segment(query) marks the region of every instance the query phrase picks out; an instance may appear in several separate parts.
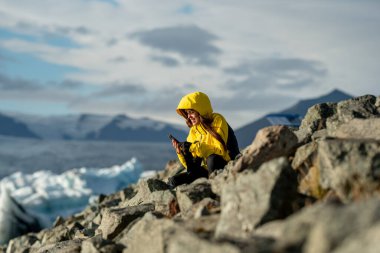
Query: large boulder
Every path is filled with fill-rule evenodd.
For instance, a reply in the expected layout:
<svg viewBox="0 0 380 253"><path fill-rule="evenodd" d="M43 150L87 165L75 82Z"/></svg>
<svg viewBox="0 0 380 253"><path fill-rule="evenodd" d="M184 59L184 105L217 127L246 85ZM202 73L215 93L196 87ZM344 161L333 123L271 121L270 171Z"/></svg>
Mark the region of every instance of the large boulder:
<svg viewBox="0 0 380 253"><path fill-rule="evenodd" d="M376 97L371 95L362 96L346 100L339 102L336 106L336 111L333 116L327 119L326 124L326 128L333 130L342 124L350 121L354 119L362 119L375 118L380 116L376 104Z"/></svg>
<svg viewBox="0 0 380 253"><path fill-rule="evenodd" d="M136 252L143 252L162 253L166 252L170 253L203 252L228 252L235 253L239 252L239 249L230 244L224 243L221 244L217 243L213 243L198 237L196 233L190 231L173 221L166 218L158 218L150 213L148 213L140 220L118 241L119 243L127 246L123 253ZM147 243L147 238L149 238L149 243Z"/></svg>
<svg viewBox="0 0 380 253"><path fill-rule="evenodd" d="M380 198L372 198L367 200L353 203L346 205L331 203L321 203L310 206L290 216L286 220L271 222L266 224L256 230L254 235L272 237L275 241L271 252L290 252L321 253L334 252L334 250L340 248L345 249L350 245L344 246L351 241L348 239L361 235L365 236L368 233L373 233L371 229L375 230L380 220ZM360 250L360 252L373 252L371 251L364 251ZM364 250L366 245L362 245Z"/></svg>
<svg viewBox="0 0 380 253"><path fill-rule="evenodd" d="M347 140L333 139L331 140L323 140L318 143L318 152L316 160L316 165L319 171L320 180L320 184L323 189L333 189L343 201L350 201L363 196L370 195L379 187L380 171L380 141L372 140Z"/></svg>
<svg viewBox="0 0 380 253"><path fill-rule="evenodd" d="M292 202L298 197L297 188L296 176L286 157L281 157L273 160L262 165L257 172L248 171L238 174L235 181L230 181L223 187L221 197L221 217L216 230L216 238L247 238L251 236L255 228L269 221L277 219L283 219L293 212Z"/></svg>
<svg viewBox="0 0 380 253"><path fill-rule="evenodd" d="M135 196L128 200L121 203L120 206L125 207L130 206L134 206L144 204L151 204L155 206L155 211L160 212L165 216L172 217L179 212L177 200L173 192L169 188L167 184L160 180L151 178L147 180L141 180L136 187L137 192Z"/></svg>
<svg viewBox="0 0 380 253"><path fill-rule="evenodd" d="M176 194L180 210L183 216L190 212L189 215L193 214L191 210L194 205L199 202L206 198L216 199L216 195L212 191L210 184L206 178L201 178L196 180L192 183L188 185L182 185L177 187Z"/></svg>
<svg viewBox="0 0 380 253"><path fill-rule="evenodd" d="M205 240L200 238L195 234L191 232L184 229L178 228L179 229L174 229L167 231L168 236L170 237L167 242L167 253L191 253L196 252L219 253L237 253L241 252L238 247L232 244L225 242L214 242L209 240Z"/></svg>
<svg viewBox="0 0 380 253"><path fill-rule="evenodd" d="M327 192L332 191L341 201L348 202L358 198L366 197L372 195L378 191L380 184L379 180L380 176L380 141L373 139L357 139L353 138L347 139L336 139L327 138L309 143L299 148L296 153L291 166L298 172L300 181L299 184L299 191L304 194L320 199L324 197Z"/></svg>
<svg viewBox="0 0 380 253"><path fill-rule="evenodd" d="M336 103L321 103L313 106L309 108L306 114L301 123L300 128L302 130L306 130L306 132L310 135L314 132L318 130L320 130L326 128L326 122L328 118L333 116L336 112Z"/></svg>
<svg viewBox="0 0 380 253"><path fill-rule="evenodd" d="M133 221L138 218L143 216L146 213L150 211L154 211L154 205L150 204L145 204L137 206L122 208L108 208L104 209L102 218L100 226L98 227L98 231L101 232L104 239L112 239L115 237L125 228Z"/></svg>
<svg viewBox="0 0 380 253"><path fill-rule="evenodd" d="M304 209L285 220L283 222L281 235L276 243L276 248L278 252L289 252L324 253L331 252L339 246L343 246L347 242L346 238L357 235L370 229L380 220L380 201L377 197L368 200L350 204L349 205L325 204L321 203Z"/></svg>
<svg viewBox="0 0 380 253"><path fill-rule="evenodd" d="M369 139L380 140L380 116L379 118L359 119L352 119L351 121L342 124L335 129L328 129L328 136L345 139Z"/></svg>
<svg viewBox="0 0 380 253"><path fill-rule="evenodd" d="M81 247L81 253L116 253L123 252L121 251L125 248L122 244L117 244L109 240L104 239L101 235L98 235L83 241Z"/></svg>
<svg viewBox="0 0 380 253"><path fill-rule="evenodd" d="M341 246L336 248L332 253L355 253L359 252L364 253L377 253L380 248L380 222L376 222L374 225L367 230L349 236L343 241Z"/></svg>
<svg viewBox="0 0 380 253"><path fill-rule="evenodd" d="M271 126L259 130L253 142L243 154L236 162L233 168L233 172L239 172L248 169L257 170L261 164L272 159L280 157L289 155L295 152L295 150L298 145L298 138L288 127L284 126Z"/></svg>
<svg viewBox="0 0 380 253"><path fill-rule="evenodd" d="M165 230L170 228L170 227L174 226L174 222L172 220L165 218L159 219L151 213L146 213L143 218L138 221L128 232L117 238L117 242L121 244L126 246L124 253L140 252L161 253L165 253L165 246L166 238L164 234Z"/></svg>
<svg viewBox="0 0 380 253"><path fill-rule="evenodd" d="M329 134L335 132L339 126L354 119L361 119L378 118L380 115L379 99L371 95L366 95L342 101L338 103L325 103L317 104L309 108L301 123L299 130L295 132L301 143L305 143L309 142L314 132L325 129L328 129Z"/></svg>
<svg viewBox="0 0 380 253"><path fill-rule="evenodd" d="M29 248L30 248L34 245L41 245L37 242L39 242L39 240L37 236L32 234L28 234L21 236L16 239L12 240L9 241L7 249L4 250L4 252L27 252ZM2 252L1 249L0 252Z"/></svg>
<svg viewBox="0 0 380 253"><path fill-rule="evenodd" d="M82 241L77 239L73 239L75 240L70 240L64 241L54 244L47 244L40 247L34 247L30 248L29 252L32 253L43 253L47 252L52 253L81 253L81 247Z"/></svg>

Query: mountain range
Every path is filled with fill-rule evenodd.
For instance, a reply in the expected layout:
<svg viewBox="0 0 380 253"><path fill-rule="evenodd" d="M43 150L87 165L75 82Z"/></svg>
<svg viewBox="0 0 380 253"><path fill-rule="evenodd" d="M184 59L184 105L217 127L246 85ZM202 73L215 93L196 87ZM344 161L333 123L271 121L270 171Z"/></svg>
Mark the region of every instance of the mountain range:
<svg viewBox="0 0 380 253"><path fill-rule="evenodd" d="M181 139L186 138L186 132L184 127L178 125L166 123L146 118L137 119L129 117L125 115L118 115L114 116L87 114L58 116L40 116L21 114L10 114L0 113L0 135L48 140L82 140L86 141L90 140L109 141L142 141L159 142L168 141L168 132Z"/></svg>
<svg viewBox="0 0 380 253"><path fill-rule="evenodd" d="M111 141L148 141L159 142L168 141L168 133L172 134L180 140L185 140L187 133L186 128L182 126L163 122L146 118L132 118L125 115L118 115L114 116L87 114L58 116L40 116L11 113L0 113L0 135L47 140L88 140ZM247 146L254 138L258 130L264 127L278 123L281 124L281 116L285 115L287 120L291 117L300 120L305 115L308 108L315 104L325 102L337 102L346 99L353 97L339 90L332 90L334 91L320 97L300 101L293 106L284 110L266 115L238 129L235 129L235 133L241 148Z"/></svg>
<svg viewBox="0 0 380 253"><path fill-rule="evenodd" d="M278 112L274 112L266 115L236 130L235 132L240 148L243 148L250 145L256 134L259 129L276 124L271 120L275 115L278 119L282 115L285 119L289 120L291 124L292 122L291 118L298 118L300 122L306 113L309 107L316 104L320 103L333 102L337 102L351 98L352 96L342 91L336 89L325 95L311 99L301 100L294 105L288 108Z"/></svg>

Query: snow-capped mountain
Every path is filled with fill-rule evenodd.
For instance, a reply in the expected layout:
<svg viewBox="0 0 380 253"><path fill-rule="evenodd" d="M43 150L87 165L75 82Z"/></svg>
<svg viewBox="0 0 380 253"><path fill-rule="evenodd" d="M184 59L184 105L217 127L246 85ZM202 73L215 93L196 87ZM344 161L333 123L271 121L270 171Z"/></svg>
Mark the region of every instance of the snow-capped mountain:
<svg viewBox="0 0 380 253"><path fill-rule="evenodd" d="M20 132L19 127L11 127L15 124L0 124L0 134L10 136L22 137L39 138L47 140L98 140L121 141L168 141L168 133L171 133L180 139L184 139L186 135L185 129L180 126L145 118L138 119L129 117L125 115L118 115L114 116L87 114L74 115L54 116L41 116L11 113L6 114L4 113L2 118L6 118L8 122L18 122L25 128L24 132ZM27 130L29 130L29 134L25 134ZM3 128L7 125L7 129Z"/></svg>
<svg viewBox="0 0 380 253"><path fill-rule="evenodd" d="M132 119L127 117L123 115L118 115L100 129L92 132L86 135L86 139L93 140L101 140L124 141L168 141L168 133L172 133L174 136L178 136L179 139L185 139L185 132L168 124L162 122L154 121L150 119L146 118L138 119Z"/></svg>

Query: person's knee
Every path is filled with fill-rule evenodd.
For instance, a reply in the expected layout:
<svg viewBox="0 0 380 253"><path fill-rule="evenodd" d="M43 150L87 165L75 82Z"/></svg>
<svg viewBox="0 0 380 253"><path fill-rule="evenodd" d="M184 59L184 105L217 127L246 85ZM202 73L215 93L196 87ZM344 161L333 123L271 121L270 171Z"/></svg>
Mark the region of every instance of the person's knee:
<svg viewBox="0 0 380 253"><path fill-rule="evenodd" d="M227 163L223 158L222 156L215 154L211 154L211 155L207 157L207 164L208 170L210 173L216 170L223 169L224 167Z"/></svg>
<svg viewBox="0 0 380 253"><path fill-rule="evenodd" d="M187 182L187 172L183 172L185 173L180 173L173 176L168 179L168 184L170 189L173 189L179 185L183 184Z"/></svg>

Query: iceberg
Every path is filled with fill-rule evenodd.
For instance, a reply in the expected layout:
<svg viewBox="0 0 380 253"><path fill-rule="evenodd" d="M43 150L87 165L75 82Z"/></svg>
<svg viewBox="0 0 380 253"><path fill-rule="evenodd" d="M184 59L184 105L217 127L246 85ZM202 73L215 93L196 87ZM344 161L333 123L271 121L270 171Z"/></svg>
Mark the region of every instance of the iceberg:
<svg viewBox="0 0 380 253"><path fill-rule="evenodd" d="M109 194L120 190L128 186L129 184L137 182L143 172L143 168L140 162L135 158L133 158L121 165L117 165L107 168L82 168L69 170L61 174L56 174L50 171L38 171L32 174L25 174L21 172L17 172L7 177L3 178L0 182L1 192L0 233L8 236L3 236L5 241L26 231L11 231L12 224L2 222L11 219L16 221L23 220L31 221L35 218L42 227L47 227L51 226L57 216L65 217L80 211L88 205L90 200L95 198L98 194ZM17 216L17 218L11 217L12 216Z"/></svg>
<svg viewBox="0 0 380 253"><path fill-rule="evenodd" d="M41 229L40 225L36 217L30 214L19 204L12 198L7 190L4 185L0 185L0 244L6 243L11 239L17 236L28 232L37 231Z"/></svg>

